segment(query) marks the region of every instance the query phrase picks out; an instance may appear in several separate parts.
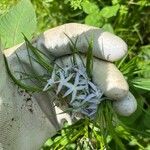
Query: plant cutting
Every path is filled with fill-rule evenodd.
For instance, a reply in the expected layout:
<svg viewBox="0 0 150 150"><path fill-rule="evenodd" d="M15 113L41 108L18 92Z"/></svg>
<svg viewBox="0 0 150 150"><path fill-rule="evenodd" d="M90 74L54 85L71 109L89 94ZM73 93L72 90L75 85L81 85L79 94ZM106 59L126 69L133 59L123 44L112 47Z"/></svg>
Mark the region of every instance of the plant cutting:
<svg viewBox="0 0 150 150"><path fill-rule="evenodd" d="M68 145L67 138L75 137L70 141L74 142L79 137L83 136L80 142L85 144L88 139L93 148L96 145L90 140L95 138L102 144L98 145L103 149L110 146L108 145L113 141L118 145L120 149L126 149L120 138L124 138L126 134L125 131L130 135L130 128L128 128L119 121L115 112L112 106L112 102L115 103L119 102L124 104L127 111L129 107L125 103L131 103L130 112L124 115L129 115L135 111L136 107L136 102L134 97L128 97L128 85L123 76L112 63L93 57L97 56L104 59L118 59L117 56L111 54L107 46L104 46L102 52L99 45L101 39L106 45L108 38L113 38L115 45L118 40L118 46L122 42L124 51L125 45L121 39L109 33L102 34L101 30L94 28L96 34L92 37L99 39L99 44L94 38L91 43L87 38L86 33L88 36L91 28L88 26L77 24L67 24L48 31L44 33L44 41L42 36L36 39L34 39L32 44L25 38L26 43L13 49L9 49L4 52L7 59L5 59L7 70L15 83L26 91L35 93L31 93L38 103L42 110L55 126L57 129L61 129L55 124L57 120L60 126L63 119L69 122L74 122L73 118L75 115L75 120L83 117L82 121L78 121L69 128L64 129L67 135L52 144L51 146L57 148L61 147L63 143L63 149ZM85 128L88 128L93 131L91 135L85 134ZM49 112L50 108L56 111L56 121L53 115ZM19 62L13 72L11 70L13 64L17 62ZM84 125L80 132L77 135L78 127ZM136 144L142 146L138 142L138 137L131 137L136 140ZM68 32L69 30L75 29L79 28L76 32ZM76 117L76 113L82 114L82 117ZM85 53L86 55L81 56L80 51ZM75 34L80 35L78 38L74 38ZM110 135L112 139L109 142L107 141ZM84 34L77 32L81 32L84 28ZM58 45L56 51L54 44ZM15 49L16 53L10 55ZM123 116L126 111L121 111ZM64 28L68 33L64 34ZM106 57L108 53L110 53L110 57ZM32 112L35 112L35 110L28 109ZM116 46L112 44L112 49ZM82 46L86 46L83 51ZM98 30L99 32L99 38L97 35ZM58 105L56 102L56 98L59 103ZM124 139L128 141L129 137ZM50 93L50 97L46 94ZM84 42L77 42L81 40ZM122 133L121 137L118 135ZM31 144L34 146L38 144ZM81 50L78 50L79 46ZM96 51L97 48L100 51ZM56 30L58 34L56 35ZM105 41L106 36L107 40ZM54 104L54 107L51 105ZM44 107L48 107L48 109Z"/></svg>

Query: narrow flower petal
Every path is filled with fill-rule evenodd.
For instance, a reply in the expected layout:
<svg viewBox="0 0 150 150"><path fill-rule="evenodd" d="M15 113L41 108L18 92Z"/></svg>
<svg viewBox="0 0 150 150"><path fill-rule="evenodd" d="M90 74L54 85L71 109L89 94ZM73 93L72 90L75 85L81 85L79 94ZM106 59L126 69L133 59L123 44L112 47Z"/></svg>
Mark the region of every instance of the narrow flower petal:
<svg viewBox="0 0 150 150"><path fill-rule="evenodd" d="M73 88L70 86L72 85L68 83L64 86L70 87L67 91L63 96L64 97L68 96L71 92L72 94Z"/></svg>
<svg viewBox="0 0 150 150"><path fill-rule="evenodd" d="M73 93L72 92L72 97L70 103L71 103L75 100L77 92L75 89Z"/></svg>
<svg viewBox="0 0 150 150"><path fill-rule="evenodd" d="M63 87L64 86L66 86L69 80L72 78L73 74L70 74L69 77L65 78L65 77L61 71L60 74L60 80L58 81L59 83L58 88L56 94L58 94L61 90Z"/></svg>
<svg viewBox="0 0 150 150"><path fill-rule="evenodd" d="M89 101L90 100L96 96L93 92L92 94L89 94L85 99L85 101Z"/></svg>

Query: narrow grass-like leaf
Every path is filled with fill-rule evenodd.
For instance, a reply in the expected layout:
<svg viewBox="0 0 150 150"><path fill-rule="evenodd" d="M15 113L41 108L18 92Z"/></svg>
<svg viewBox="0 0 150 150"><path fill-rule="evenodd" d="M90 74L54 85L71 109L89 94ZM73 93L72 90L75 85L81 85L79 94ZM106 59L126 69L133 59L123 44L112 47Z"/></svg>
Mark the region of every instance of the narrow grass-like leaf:
<svg viewBox="0 0 150 150"><path fill-rule="evenodd" d="M30 79L35 79L39 81L39 78L42 82L46 82L48 80L44 79L44 76L42 75L36 75L35 77L35 74L29 74L21 72L15 71L16 72L17 72L27 77L21 78L21 80L25 80L25 78Z"/></svg>
<svg viewBox="0 0 150 150"><path fill-rule="evenodd" d="M63 129L65 133L64 134L64 135L59 138L60 139L54 141L54 143L48 148L52 149L50 148L57 149L63 149L69 144L73 142L82 134L84 134L84 125L82 121L81 124L79 120L78 122L73 125L70 126ZM77 126L80 125L82 126Z"/></svg>
<svg viewBox="0 0 150 150"><path fill-rule="evenodd" d="M120 67L120 70L123 74L124 75L128 77L131 76L133 76L133 72L136 71L137 71L138 67L137 69L137 57L133 57L135 58L131 58L133 59L127 62L129 63L125 63L121 66L123 67Z"/></svg>
<svg viewBox="0 0 150 150"><path fill-rule="evenodd" d="M81 129L78 131L73 135L72 134L72 138L71 138L69 143L66 144L60 148L58 149L63 150L66 146L66 145L75 141L76 139L77 141L77 137L78 139L80 135L84 133L84 129ZM70 136L70 134L67 135Z"/></svg>
<svg viewBox="0 0 150 150"><path fill-rule="evenodd" d="M19 63L21 67L24 72L24 75L27 74L24 66L23 63L17 53L16 51L15 53L16 55ZM32 77L30 79L30 81L34 84L38 86L40 85L42 84L40 84L38 85L39 82L41 80L38 80L38 82L34 82L33 79L35 78L32 78L33 76L32 74ZM30 68L31 67L30 71L34 72L34 67L33 69L32 64L30 64ZM34 76L36 78L38 77L36 73ZM30 61L30 55L29 57L29 63ZM21 79L20 78L20 80L21 80Z"/></svg>
<svg viewBox="0 0 150 150"><path fill-rule="evenodd" d="M112 119L113 116L111 112L110 114L111 110L110 112L111 106L108 102L107 105L105 108L105 115L106 119L107 129L110 133L110 134L116 143L120 148L121 150L125 150L125 147L121 140L117 134L117 132L115 132L114 127L114 125L112 123L113 117Z"/></svg>
<svg viewBox="0 0 150 150"><path fill-rule="evenodd" d="M44 68L49 72L51 73L53 69L53 68L46 60L41 54L40 52L39 54L39 50L36 48L32 46L32 45L25 36L24 37L26 44L27 48L29 48L32 52L38 61L40 65Z"/></svg>
<svg viewBox="0 0 150 150"><path fill-rule="evenodd" d="M65 33L64 33L66 36L70 41L71 42L70 47L71 53L72 51L73 61L74 65L76 65L76 58L75 53L76 55L77 51L76 45L78 37L75 42L74 44L73 40Z"/></svg>
<svg viewBox="0 0 150 150"><path fill-rule="evenodd" d="M139 88L141 89L150 91L150 79L142 78L136 78L138 79L133 79L132 82L134 87Z"/></svg>
<svg viewBox="0 0 150 150"><path fill-rule="evenodd" d="M38 87L31 86L27 86L27 85L21 82L17 79L15 77L11 72L6 58L4 55L4 58L6 66L7 71L10 77L11 77L15 84L16 84L20 87L26 90L26 91L33 92L37 92L42 91L42 89Z"/></svg>
<svg viewBox="0 0 150 150"><path fill-rule="evenodd" d="M89 78L93 77L92 76L93 66L93 43L92 39L89 43L88 41L89 44L87 52L86 61L86 71Z"/></svg>
<svg viewBox="0 0 150 150"><path fill-rule="evenodd" d="M121 60L116 63L117 68L120 69L121 65L122 66L128 55L127 53Z"/></svg>
<svg viewBox="0 0 150 150"><path fill-rule="evenodd" d="M85 65L82 58L80 53L78 49L77 48L77 42L79 37L78 36L75 40L75 42L65 33L64 33L70 41L71 45L70 43L70 49L72 53L71 53L73 57L73 64L76 65L77 64L76 53L78 55L81 61L83 66L85 67Z"/></svg>

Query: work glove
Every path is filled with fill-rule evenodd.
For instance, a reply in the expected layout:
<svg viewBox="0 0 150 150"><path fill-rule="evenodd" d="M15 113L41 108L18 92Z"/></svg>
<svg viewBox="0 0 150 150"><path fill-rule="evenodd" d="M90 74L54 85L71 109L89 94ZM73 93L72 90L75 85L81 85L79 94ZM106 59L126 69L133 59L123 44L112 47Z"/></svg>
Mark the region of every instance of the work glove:
<svg viewBox="0 0 150 150"><path fill-rule="evenodd" d="M0 149L5 150L38 150L46 140L48 138L56 134L58 130L60 130L63 125L64 121L67 121L70 125L72 122L72 116L65 111L69 105L59 103L58 97L54 91L33 92L35 93L28 92L16 85L12 80L7 72L2 51L0 51L0 122ZM33 46L37 48L48 56L51 55L55 58L59 65L71 63L69 54L73 54L70 50L70 41L75 42L76 40L76 47L82 54L86 53L89 45L89 42L92 38L93 44L93 69L92 73L93 81L102 91L104 95L110 99L114 100L113 104L116 111L122 115L127 116L134 112L136 109L136 102L133 96L129 91L128 84L121 73L113 63L113 62L122 58L127 52L127 45L122 39L108 32L106 32L101 29L85 25L74 23L68 23L70 24L65 24L46 31L38 37L34 38L31 42ZM15 77L22 78L16 75L16 72L22 71L22 63L25 70L26 71L32 72L31 65L29 62L29 54L25 42L9 49L4 50L4 54L8 62L10 70ZM33 66L38 74L44 72L43 68L37 63L33 63Z"/></svg>

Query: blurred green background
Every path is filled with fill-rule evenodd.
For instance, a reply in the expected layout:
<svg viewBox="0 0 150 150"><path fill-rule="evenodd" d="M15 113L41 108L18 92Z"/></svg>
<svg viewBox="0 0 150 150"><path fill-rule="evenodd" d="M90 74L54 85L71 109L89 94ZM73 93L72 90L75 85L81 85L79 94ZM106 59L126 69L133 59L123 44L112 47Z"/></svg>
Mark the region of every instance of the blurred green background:
<svg viewBox="0 0 150 150"><path fill-rule="evenodd" d="M133 46L133 45L137 46L134 50L138 50L140 46L149 44L150 40L150 18L149 20L150 14L150 4L149 0L31 0L36 12L37 18L38 32L40 32L53 27L66 23L70 22L74 22L83 23L99 27L103 27L105 29L115 33L123 38L127 42L129 46ZM9 10L11 6L16 4L18 0L1 0L0 5L0 14L2 14Z"/></svg>
<svg viewBox="0 0 150 150"><path fill-rule="evenodd" d="M31 25L32 27L30 30L27 26L27 30L34 35L39 34L47 29L66 23L73 22L86 24L102 28L107 31L111 32L121 37L128 45L129 52L128 55L124 61L119 62L115 63L122 72L126 78L138 102L138 108L136 112L128 118L124 117L119 117L125 124L138 130L144 132L150 129L150 64L150 0L31 0L34 9L32 13L34 18L34 10L36 14L36 19ZM3 27L5 26L2 20L9 11L18 4L19 0L0 0L0 34L8 37L8 34L4 33ZM149 143L150 141L146 138L140 138L140 142L145 146L147 150L150 149ZM20 39L14 43L10 43L5 47L10 47L20 42ZM63 131L53 139L60 139ZM139 147L135 146L127 149L140 149ZM12 22L15 22L13 17L9 18ZM53 144L52 139L48 143ZM37 21L37 27L35 28L36 21ZM27 15L31 15L29 11ZM115 150L116 148L112 148ZM76 145L73 146L76 147Z"/></svg>

